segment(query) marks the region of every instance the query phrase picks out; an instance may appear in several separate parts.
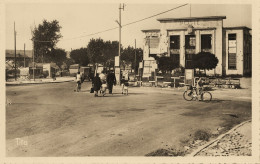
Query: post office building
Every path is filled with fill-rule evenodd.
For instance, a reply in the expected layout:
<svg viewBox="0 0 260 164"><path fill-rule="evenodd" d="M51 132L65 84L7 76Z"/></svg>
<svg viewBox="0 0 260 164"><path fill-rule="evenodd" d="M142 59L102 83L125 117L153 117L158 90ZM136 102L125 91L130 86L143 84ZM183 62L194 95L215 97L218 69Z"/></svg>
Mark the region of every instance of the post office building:
<svg viewBox="0 0 260 164"><path fill-rule="evenodd" d="M206 71L207 75L241 75L243 76L251 74L252 52L252 44L251 29L245 26L235 27L223 27L223 19L226 19L226 16L210 16L208 17L200 17L178 18L171 18L157 19L160 23L160 29L156 29L142 30L145 36L143 44L144 53L143 56L143 77L148 77L152 76L158 67L154 56L159 56L163 54L169 57L169 60L174 60L185 68L190 68L192 64L192 60L194 55L200 52L209 52L215 55L219 61L215 69Z"/></svg>

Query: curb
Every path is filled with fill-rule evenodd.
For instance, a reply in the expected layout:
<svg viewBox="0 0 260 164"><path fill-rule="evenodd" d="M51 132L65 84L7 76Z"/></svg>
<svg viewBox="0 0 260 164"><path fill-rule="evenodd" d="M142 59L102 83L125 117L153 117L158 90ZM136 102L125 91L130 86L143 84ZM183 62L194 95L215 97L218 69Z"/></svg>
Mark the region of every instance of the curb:
<svg viewBox="0 0 260 164"><path fill-rule="evenodd" d="M6 83L6 86L15 86L28 85L43 84L53 83L57 83L70 82L75 80L67 80L65 81L54 81L44 82L40 82L26 83L14 83L16 84L8 83L10 84Z"/></svg>
<svg viewBox="0 0 260 164"><path fill-rule="evenodd" d="M237 125L227 132L219 136L214 140L209 142L209 143L206 144L201 146L195 150L195 151L190 154L186 155L189 157L192 157L190 156L194 157L203 150L210 146L211 145L215 143L223 138L227 135L234 131L238 128L249 122L251 122L251 120L247 120L249 121L245 121L241 123L238 125Z"/></svg>

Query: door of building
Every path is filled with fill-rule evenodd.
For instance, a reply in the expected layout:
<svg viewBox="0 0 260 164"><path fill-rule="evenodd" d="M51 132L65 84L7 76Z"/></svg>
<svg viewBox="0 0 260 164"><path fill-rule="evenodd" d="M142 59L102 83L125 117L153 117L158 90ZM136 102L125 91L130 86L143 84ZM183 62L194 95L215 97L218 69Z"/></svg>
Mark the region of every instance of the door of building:
<svg viewBox="0 0 260 164"><path fill-rule="evenodd" d="M178 67L180 64L180 35L171 35L170 38L170 55L171 59L169 60L173 60L174 64L176 64Z"/></svg>
<svg viewBox="0 0 260 164"><path fill-rule="evenodd" d="M193 67L192 65L193 55L195 55L196 42L196 38L195 35L185 35L185 68L188 69L192 69Z"/></svg>

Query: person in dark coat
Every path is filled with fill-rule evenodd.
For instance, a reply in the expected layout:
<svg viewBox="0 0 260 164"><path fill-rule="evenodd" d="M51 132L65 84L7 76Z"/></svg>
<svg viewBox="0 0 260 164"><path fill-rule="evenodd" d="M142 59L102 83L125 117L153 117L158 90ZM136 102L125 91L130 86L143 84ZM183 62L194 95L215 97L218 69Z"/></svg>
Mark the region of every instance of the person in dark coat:
<svg viewBox="0 0 260 164"><path fill-rule="evenodd" d="M94 90L95 95L93 96L97 97L98 95L98 91L100 90L102 83L98 73L97 73L92 82Z"/></svg>
<svg viewBox="0 0 260 164"><path fill-rule="evenodd" d="M112 94L113 86L114 85L116 85L116 78L114 73L112 72L114 71L110 71L107 76L107 83L109 91L109 94Z"/></svg>

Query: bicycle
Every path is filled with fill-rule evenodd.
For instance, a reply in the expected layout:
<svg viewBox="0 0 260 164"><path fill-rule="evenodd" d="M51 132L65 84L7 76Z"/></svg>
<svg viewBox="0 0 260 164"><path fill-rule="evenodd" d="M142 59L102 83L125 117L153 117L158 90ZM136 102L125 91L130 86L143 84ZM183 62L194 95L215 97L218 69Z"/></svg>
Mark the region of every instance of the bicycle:
<svg viewBox="0 0 260 164"><path fill-rule="evenodd" d="M183 96L183 97L185 100L190 101L194 99L195 97L195 100L199 100L198 98L200 95L201 101L211 101L212 97L212 94L208 91L203 91L203 89L200 90L199 95L196 93L196 87L194 87L190 86L188 90L184 91Z"/></svg>

